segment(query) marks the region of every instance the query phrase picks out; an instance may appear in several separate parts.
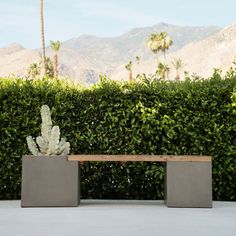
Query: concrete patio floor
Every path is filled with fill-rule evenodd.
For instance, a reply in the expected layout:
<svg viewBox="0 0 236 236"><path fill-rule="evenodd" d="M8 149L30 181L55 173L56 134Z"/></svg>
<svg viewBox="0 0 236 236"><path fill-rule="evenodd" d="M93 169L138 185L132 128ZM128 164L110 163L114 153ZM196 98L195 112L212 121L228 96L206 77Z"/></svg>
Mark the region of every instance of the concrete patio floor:
<svg viewBox="0 0 236 236"><path fill-rule="evenodd" d="M82 200L80 207L70 208L20 208L20 201L0 201L0 236L94 236L163 236L228 236L236 236L236 202L213 202L213 209L171 208L167 208L162 201L138 201L112 200Z"/></svg>

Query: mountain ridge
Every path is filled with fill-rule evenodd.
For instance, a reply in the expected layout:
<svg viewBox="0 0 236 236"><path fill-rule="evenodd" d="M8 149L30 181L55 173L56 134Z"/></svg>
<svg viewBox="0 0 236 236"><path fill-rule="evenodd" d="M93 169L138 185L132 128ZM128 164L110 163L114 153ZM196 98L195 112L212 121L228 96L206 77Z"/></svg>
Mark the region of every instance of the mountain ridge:
<svg viewBox="0 0 236 236"><path fill-rule="evenodd" d="M171 62L175 58L181 58L185 65L180 74L183 79L185 70L190 74L197 74L203 77L208 77L212 75L214 68L220 68L225 73L233 64L231 63L235 60L236 50L236 23L222 29L218 32L206 38L196 42L192 42L183 47L179 50L172 53L168 53L167 58L168 65L170 65L171 70L169 78L175 79L175 72ZM134 64L133 71L134 76L138 73L154 73L156 69L156 61L151 59L144 62L138 67ZM126 79L128 78L128 74L123 64L112 73L111 78L115 80ZM164 60L160 54L160 60Z"/></svg>
<svg viewBox="0 0 236 236"><path fill-rule="evenodd" d="M221 28L214 26L186 26L172 25L165 23L158 23L153 26L147 27L135 28L117 37L100 37L89 35L82 35L82 36L70 39L62 43L62 46L59 52L59 71L60 75L73 78L88 85L91 80L94 81L98 80L98 75L101 73L111 75L117 68L131 60L135 60L136 55L140 57L142 61L147 61L153 59L153 54L147 47L147 41L150 34L157 32L165 31L173 38L174 44L171 48L170 52L174 52L182 48L191 42L195 42L208 37L220 31ZM22 48L20 51L13 52L9 55L0 55L0 76L5 76L17 72L17 75L25 76L26 74L27 63L39 62L40 58L40 53L39 49L32 50L30 49L26 49ZM47 56L52 56L52 50L47 46ZM14 59L14 53L16 57Z"/></svg>

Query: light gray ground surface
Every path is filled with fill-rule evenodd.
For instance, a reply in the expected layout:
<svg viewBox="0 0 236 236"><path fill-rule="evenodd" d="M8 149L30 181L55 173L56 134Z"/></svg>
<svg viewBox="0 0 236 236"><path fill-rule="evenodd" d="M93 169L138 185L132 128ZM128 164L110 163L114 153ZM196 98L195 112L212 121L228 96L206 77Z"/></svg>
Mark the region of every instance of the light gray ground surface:
<svg viewBox="0 0 236 236"><path fill-rule="evenodd" d="M213 209L167 208L162 201L143 201L105 200L82 200L81 206L73 208L20 208L20 201L0 201L0 236L96 236L177 236L236 236L236 202L213 202Z"/></svg>

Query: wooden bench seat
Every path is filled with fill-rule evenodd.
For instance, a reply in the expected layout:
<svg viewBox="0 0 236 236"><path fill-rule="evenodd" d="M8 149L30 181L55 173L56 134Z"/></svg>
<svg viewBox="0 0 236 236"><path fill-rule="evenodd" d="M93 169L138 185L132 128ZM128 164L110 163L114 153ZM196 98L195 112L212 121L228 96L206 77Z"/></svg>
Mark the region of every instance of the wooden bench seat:
<svg viewBox="0 0 236 236"><path fill-rule="evenodd" d="M200 156L180 155L69 155L68 158L69 161L75 161L84 162L88 161L95 162L107 162L105 161L114 162L112 161L119 162L165 162L169 161L178 162L211 162L211 157L209 156Z"/></svg>

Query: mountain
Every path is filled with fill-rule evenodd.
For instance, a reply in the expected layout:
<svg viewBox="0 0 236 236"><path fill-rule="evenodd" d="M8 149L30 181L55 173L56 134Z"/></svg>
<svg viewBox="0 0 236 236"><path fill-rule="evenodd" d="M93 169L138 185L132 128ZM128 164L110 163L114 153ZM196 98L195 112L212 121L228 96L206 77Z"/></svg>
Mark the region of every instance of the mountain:
<svg viewBox="0 0 236 236"><path fill-rule="evenodd" d="M173 67L172 62L174 58L181 58L185 65L181 72L181 76L183 79L184 71L186 71L190 74L196 73L201 76L206 77L212 75L213 69L216 68L220 68L224 71L228 70L236 56L236 23L230 26L223 29L217 33L210 36L202 40L196 42L192 42L188 44L179 50L168 54L167 57L167 62L170 67L170 73L169 78L174 79L175 75L175 71ZM138 73L151 73L155 72L156 68L156 60L153 56L153 59L150 59L143 62L138 66L134 64L133 71L134 76ZM111 78L116 80L121 79L128 79L128 72L124 69L124 65L122 65L112 72ZM160 61L164 61L163 57L160 55Z"/></svg>
<svg viewBox="0 0 236 236"><path fill-rule="evenodd" d="M87 61L89 61L94 71L99 74L101 73L105 73L109 75L119 66L126 63L130 60L134 60L136 56L139 56L143 62L144 61L153 58L152 52L147 48L147 41L151 33L164 31L168 33L175 43L171 49L172 52L177 50L181 48L191 42L194 42L207 37L219 31L221 29L217 27L200 27L178 26L161 23L150 27L140 28L134 29L118 37L110 38L102 38L90 36L82 36L78 38L72 39L63 43L63 47L69 48L78 53Z"/></svg>
<svg viewBox="0 0 236 236"><path fill-rule="evenodd" d="M14 43L10 45L9 46L4 48L0 48L0 55L2 56L6 56L16 52L20 51L24 49L20 44Z"/></svg>
<svg viewBox="0 0 236 236"><path fill-rule="evenodd" d="M39 55L37 51L35 50L29 50L22 47L21 45L17 44L12 44L8 46L3 48L0 48L0 77L11 76L22 76L26 74L29 66L32 62L36 61L39 59Z"/></svg>
<svg viewBox="0 0 236 236"><path fill-rule="evenodd" d="M164 31L168 33L174 41L174 45L171 48L170 52L175 52L190 43L196 42L219 32L220 28L215 26L205 27L196 27L171 25L164 23L160 23L151 27L137 28L130 31L118 37L105 38L86 35L63 42L59 55L59 74L73 79L85 84L90 84L96 82L100 73L105 73L109 75L113 75L117 68L130 60L134 60L136 56L140 57L142 63L153 59L153 55L147 47L147 40L150 34L152 33ZM22 76L26 75L29 64L40 61L40 50L31 50L25 49L19 45L14 44L0 50L0 76L6 76L13 73L16 75ZM47 48L47 55L51 57L52 53L50 48Z"/></svg>

